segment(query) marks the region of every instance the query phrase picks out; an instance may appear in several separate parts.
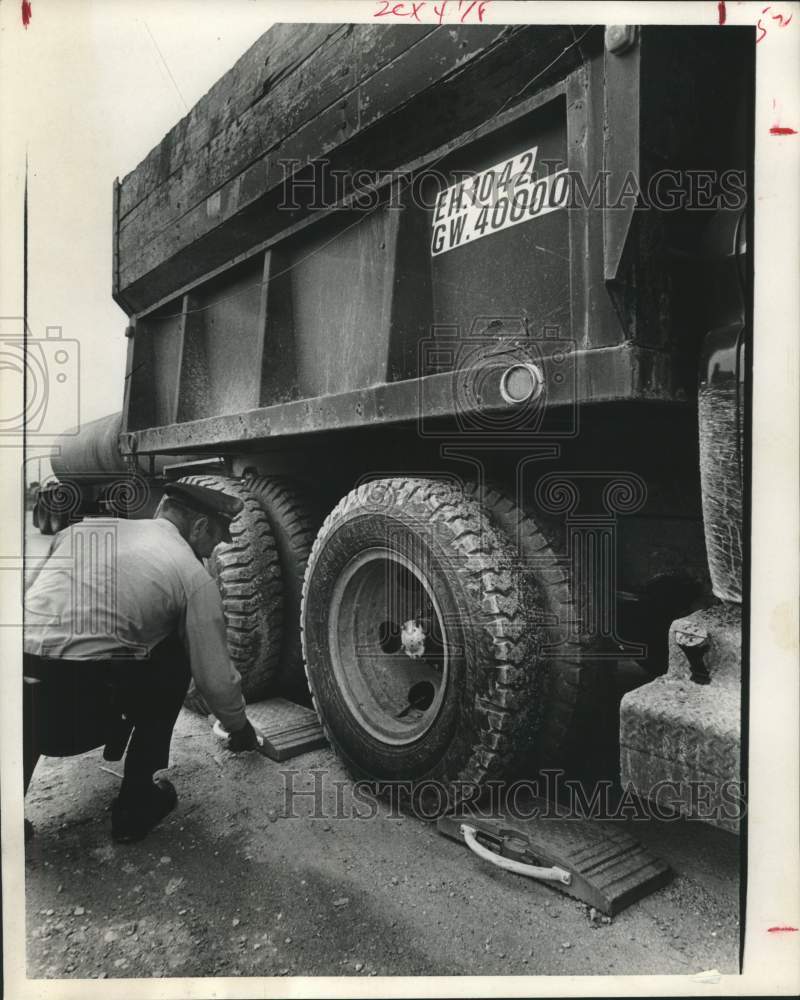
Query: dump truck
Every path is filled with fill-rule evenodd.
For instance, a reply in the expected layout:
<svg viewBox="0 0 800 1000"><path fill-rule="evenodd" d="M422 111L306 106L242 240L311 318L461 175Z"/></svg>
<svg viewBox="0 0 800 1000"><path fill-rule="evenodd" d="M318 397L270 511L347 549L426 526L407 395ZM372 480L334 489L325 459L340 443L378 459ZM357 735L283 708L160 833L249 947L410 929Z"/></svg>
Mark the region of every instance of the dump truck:
<svg viewBox="0 0 800 1000"><path fill-rule="evenodd" d="M243 499L230 544L217 547L208 565L222 592L230 651L250 700L288 689L309 692L333 748L353 775L379 782L477 787L556 769L568 775L611 774L652 800L654 782L739 781L743 519L751 316L751 203L754 52L752 31L731 27L371 24L278 24L265 33L114 190L113 297L129 316L120 455L140 464L181 455L180 476ZM698 803L676 793L674 810L700 816ZM706 809L703 817L735 829L737 817Z"/></svg>

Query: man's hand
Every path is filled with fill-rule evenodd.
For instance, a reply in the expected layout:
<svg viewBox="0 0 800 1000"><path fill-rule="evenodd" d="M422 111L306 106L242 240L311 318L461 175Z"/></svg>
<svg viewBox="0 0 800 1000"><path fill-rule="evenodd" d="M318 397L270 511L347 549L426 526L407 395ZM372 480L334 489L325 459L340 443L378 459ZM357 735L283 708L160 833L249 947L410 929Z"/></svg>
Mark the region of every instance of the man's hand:
<svg viewBox="0 0 800 1000"><path fill-rule="evenodd" d="M259 736L256 731L248 720L243 728L230 734L227 743L227 749L235 753L259 750L263 745L263 738Z"/></svg>

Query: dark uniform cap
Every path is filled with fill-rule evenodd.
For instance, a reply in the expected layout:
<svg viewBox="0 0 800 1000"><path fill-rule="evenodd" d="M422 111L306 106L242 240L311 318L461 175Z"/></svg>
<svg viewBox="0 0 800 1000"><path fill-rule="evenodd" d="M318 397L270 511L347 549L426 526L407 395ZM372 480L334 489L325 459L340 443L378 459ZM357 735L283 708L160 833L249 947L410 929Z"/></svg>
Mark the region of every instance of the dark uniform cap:
<svg viewBox="0 0 800 1000"><path fill-rule="evenodd" d="M239 499L219 491L196 485L177 482L167 483L164 489L165 496L199 513L215 517L225 529L225 536L223 540L230 541L229 529L231 520L243 509L243 503Z"/></svg>

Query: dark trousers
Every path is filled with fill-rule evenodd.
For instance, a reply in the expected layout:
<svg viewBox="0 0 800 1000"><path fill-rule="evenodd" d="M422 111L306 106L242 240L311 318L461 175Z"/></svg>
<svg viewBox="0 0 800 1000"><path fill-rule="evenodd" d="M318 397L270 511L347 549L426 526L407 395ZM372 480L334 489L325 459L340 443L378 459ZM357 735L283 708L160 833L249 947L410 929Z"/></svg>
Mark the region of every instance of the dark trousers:
<svg viewBox="0 0 800 1000"><path fill-rule="evenodd" d="M40 756L72 756L105 745L107 759L119 759L132 727L125 760L121 798L133 798L151 788L153 772L168 766L172 732L190 681L190 669L188 657L178 637L173 635L157 645L146 660L115 659L86 661L46 659L24 653L23 720L25 792Z"/></svg>

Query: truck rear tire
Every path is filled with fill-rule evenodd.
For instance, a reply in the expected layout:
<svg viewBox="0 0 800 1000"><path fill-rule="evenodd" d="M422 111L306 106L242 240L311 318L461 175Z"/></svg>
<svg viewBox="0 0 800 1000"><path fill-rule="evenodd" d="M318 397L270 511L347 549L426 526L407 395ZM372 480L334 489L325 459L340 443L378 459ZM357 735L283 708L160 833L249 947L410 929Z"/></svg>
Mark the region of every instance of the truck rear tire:
<svg viewBox="0 0 800 1000"><path fill-rule="evenodd" d="M514 578L512 547L475 502L450 485L426 479L380 479L361 486L343 498L325 522L314 543L304 582L301 620L305 663L315 706L330 741L354 776L379 781L400 781L415 787L435 781L440 795L453 796L455 781L481 786L487 779L505 777L531 736L535 708L535 658L531 653L527 594L520 591Z"/></svg>
<svg viewBox="0 0 800 1000"><path fill-rule="evenodd" d="M240 499L244 505L243 510L231 521L231 543L217 545L208 561L208 570L219 586L226 620L228 646L233 664L241 674L243 696L249 701L265 697L272 687L279 667L283 629L283 602L279 559L272 530L257 498L241 481L221 476L196 475L184 477L179 481L220 491ZM196 697L191 690L186 702L189 707L197 707Z"/></svg>
<svg viewBox="0 0 800 1000"><path fill-rule="evenodd" d="M269 520L275 539L282 574L284 605L284 627L279 669L276 682L284 694L307 701L309 696L304 670L300 632L300 615L303 581L316 532L321 521L303 495L301 488L289 480L278 477L260 476L245 479L246 485L260 503Z"/></svg>
<svg viewBox="0 0 800 1000"><path fill-rule="evenodd" d="M492 485L481 486L471 481L464 489L485 508L494 524L509 537L517 554L529 568L530 583L537 595L537 605L557 627L559 644L542 665L542 684L540 694L541 720L533 746L532 768L562 769L570 774L584 770L587 762L600 749L597 744L604 736L614 692L614 673L608 660L593 659L591 643L581 630L568 627L580 614L573 591L560 524L527 514L502 490Z"/></svg>

